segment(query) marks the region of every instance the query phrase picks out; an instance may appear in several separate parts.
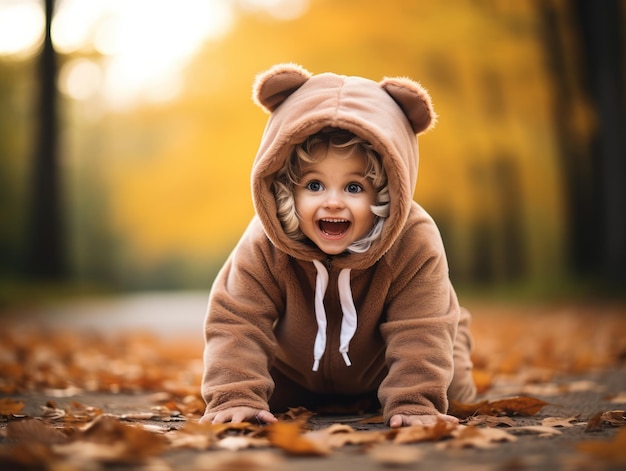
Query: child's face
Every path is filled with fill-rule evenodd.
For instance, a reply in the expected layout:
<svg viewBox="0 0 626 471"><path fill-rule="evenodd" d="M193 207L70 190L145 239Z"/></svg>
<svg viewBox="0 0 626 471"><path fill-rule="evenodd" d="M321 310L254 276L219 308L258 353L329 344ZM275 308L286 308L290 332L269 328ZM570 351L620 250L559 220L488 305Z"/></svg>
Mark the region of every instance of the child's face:
<svg viewBox="0 0 626 471"><path fill-rule="evenodd" d="M354 242L366 236L372 228L375 217L370 208L375 204L376 191L369 179L365 179L366 157L355 149L348 158L322 146L317 146L311 153L315 163L304 163L300 182L295 189L295 206L300 219L300 230L325 253L333 255L342 253Z"/></svg>

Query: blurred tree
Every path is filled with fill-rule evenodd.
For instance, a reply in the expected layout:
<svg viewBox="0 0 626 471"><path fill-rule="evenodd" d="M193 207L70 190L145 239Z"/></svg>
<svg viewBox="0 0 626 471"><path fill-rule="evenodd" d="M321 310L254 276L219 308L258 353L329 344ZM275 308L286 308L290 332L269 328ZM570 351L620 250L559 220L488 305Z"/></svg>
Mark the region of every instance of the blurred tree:
<svg viewBox="0 0 626 471"><path fill-rule="evenodd" d="M624 104L623 45L620 29L623 17L618 0L591 2L583 0L571 3L557 1L547 2L539 0L537 4L540 14L548 66L552 74L554 99L553 110L565 187L568 217L569 259L572 272L582 276L600 276L604 281L615 282L623 281L626 276L626 192L624 182L626 177L624 140L626 128ZM582 125L575 118L581 101L591 108L593 120Z"/></svg>
<svg viewBox="0 0 626 471"><path fill-rule="evenodd" d="M626 280L626 157L626 121L624 73L624 56L621 24L624 2L619 0L605 0L601 2L593 2L579 0L575 2L577 24L582 42L584 81L585 88L593 104L597 116L598 124L591 137L591 149L592 157L597 163L594 170L598 173L592 181L598 186L593 195L598 199L596 207L599 211L599 225L594 233L598 238L596 245L599 249L597 266L593 267L608 281L620 282Z"/></svg>
<svg viewBox="0 0 626 471"><path fill-rule="evenodd" d="M51 36L51 26L54 9L54 0L45 0L45 33L43 46L39 59L39 73L40 85L38 101L38 134L36 138L32 165L31 202L30 219L29 224L26 268L29 276L40 279L57 279L65 276L67 268L65 259L62 223L61 193L58 142L57 99L56 79L57 75L57 59Z"/></svg>

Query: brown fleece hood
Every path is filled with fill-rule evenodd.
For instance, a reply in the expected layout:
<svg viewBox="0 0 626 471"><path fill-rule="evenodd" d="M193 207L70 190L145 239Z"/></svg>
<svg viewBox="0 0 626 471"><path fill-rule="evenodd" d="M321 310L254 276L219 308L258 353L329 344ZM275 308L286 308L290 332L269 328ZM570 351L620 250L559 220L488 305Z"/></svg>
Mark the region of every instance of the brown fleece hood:
<svg viewBox="0 0 626 471"><path fill-rule="evenodd" d="M318 249L302 242L295 241L286 236L276 215L276 206L271 184L275 175L285 163L295 146L325 127L343 128L370 142L380 155L388 178L390 194L390 215L385 223L382 235L366 253L337 256L334 262L336 266L363 269L370 267L386 253L397 239L408 218L418 173L418 148L416 135L433 127L436 119L428 92L417 83L406 78L386 78L379 83L363 78L326 73L315 75L295 64L280 64L257 76L252 97L258 105L270 114L253 167L251 178L253 202L258 216L268 237L275 246L296 259L308 261L325 259L325 255Z"/></svg>

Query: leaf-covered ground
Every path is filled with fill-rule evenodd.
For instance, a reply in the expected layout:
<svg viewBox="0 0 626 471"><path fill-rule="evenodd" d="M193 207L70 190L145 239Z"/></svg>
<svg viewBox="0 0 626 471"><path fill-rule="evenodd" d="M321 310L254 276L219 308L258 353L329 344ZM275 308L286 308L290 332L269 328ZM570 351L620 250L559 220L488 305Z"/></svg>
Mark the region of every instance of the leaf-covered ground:
<svg viewBox="0 0 626 471"><path fill-rule="evenodd" d="M105 332L68 327L54 329L27 318L3 318L0 325L0 469L96 470L101 469L294 469L347 468L376 469L380 466L457 468L498 469L623 469L626 465L626 305L598 303L583 305L474 306L475 376L481 394L475 404L451 404L450 413L460 418L459 426L443 423L390 430L377 415L320 415L295 407L276 424L205 425L197 422L205 407L198 393L202 369L200 336L175 338L134 331Z"/></svg>

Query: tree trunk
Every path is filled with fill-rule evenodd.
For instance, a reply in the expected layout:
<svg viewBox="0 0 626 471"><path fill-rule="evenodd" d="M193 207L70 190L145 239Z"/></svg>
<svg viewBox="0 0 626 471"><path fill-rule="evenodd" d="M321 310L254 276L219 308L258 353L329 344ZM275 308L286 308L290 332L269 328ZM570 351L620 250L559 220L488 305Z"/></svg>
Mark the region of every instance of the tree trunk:
<svg viewBox="0 0 626 471"><path fill-rule="evenodd" d="M597 159L600 185L598 207L601 221L599 229L601 236L601 260L599 267L602 276L606 281L617 284L626 280L626 147L625 143L626 129L625 91L623 69L623 40L620 27L623 15L620 9L621 2L617 0L607 0L597 1L577 0L575 3L576 17L582 40L584 61L585 84L597 114L598 125L592 139L593 158Z"/></svg>
<svg viewBox="0 0 626 471"><path fill-rule="evenodd" d="M58 144L57 96L56 84L57 72L57 59L51 37L51 25L54 8L54 0L45 0L46 27L43 48L39 58L39 81L40 87L37 107L38 127L35 144L32 172L32 182L30 223L28 232L27 265L27 275L37 279L57 279L66 276L66 269L63 233L60 172Z"/></svg>

